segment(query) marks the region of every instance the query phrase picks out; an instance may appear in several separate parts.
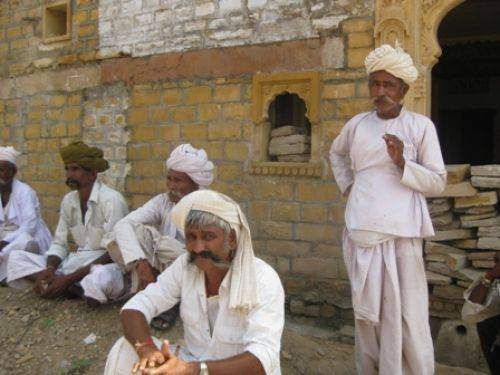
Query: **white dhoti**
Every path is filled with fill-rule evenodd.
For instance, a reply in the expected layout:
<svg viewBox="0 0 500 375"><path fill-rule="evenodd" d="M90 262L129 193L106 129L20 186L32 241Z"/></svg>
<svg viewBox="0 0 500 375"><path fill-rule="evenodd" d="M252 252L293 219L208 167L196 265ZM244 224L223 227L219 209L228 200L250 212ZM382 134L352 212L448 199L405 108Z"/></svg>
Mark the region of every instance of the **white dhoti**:
<svg viewBox="0 0 500 375"><path fill-rule="evenodd" d="M104 372L104 375L130 375L134 364L140 360L133 346L123 337L121 337L115 342L108 355ZM178 356L185 361L195 361L196 359L185 348L181 347ZM153 339L157 348L161 348L162 342L154 336ZM171 353L175 353L176 345L170 344L169 346Z"/></svg>
<svg viewBox="0 0 500 375"><path fill-rule="evenodd" d="M13 241L3 248L0 254L0 281L1 281L7 278L7 272L8 264L11 252L16 251L26 251L32 253L37 253L39 249L38 243L34 239L32 236L27 233L22 233Z"/></svg>
<svg viewBox="0 0 500 375"><path fill-rule="evenodd" d="M355 316L356 361L358 373L365 375L377 374L386 375L408 374L425 375L434 373L434 361L433 344L430 331L428 312L428 292L422 253L422 240L414 238L394 238L381 243L373 247L362 247L355 244L345 231L343 240L344 258L351 284L353 305Z"/></svg>
<svg viewBox="0 0 500 375"><path fill-rule="evenodd" d="M186 252L184 245L179 241L167 235L161 235L158 230L151 226L147 225L136 224L133 229L137 240L145 257L149 264L159 272L163 272L173 261ZM125 264L121 251L116 241L115 235L115 231L107 233L104 241L106 245L108 252L115 263L120 266L125 273L130 272L131 283L130 284L130 290L125 294L135 294L138 290L138 276L135 269L135 263L129 264ZM117 226L121 225L118 222Z"/></svg>
<svg viewBox="0 0 500 375"><path fill-rule="evenodd" d="M15 251L10 254L7 270L7 281L10 286L16 288L25 288L33 284L26 279L26 277L42 271L47 267L47 256L35 254L25 251ZM68 256L61 262L56 272L58 274L69 274L91 263L106 253L106 250L81 250L74 252L70 252Z"/></svg>

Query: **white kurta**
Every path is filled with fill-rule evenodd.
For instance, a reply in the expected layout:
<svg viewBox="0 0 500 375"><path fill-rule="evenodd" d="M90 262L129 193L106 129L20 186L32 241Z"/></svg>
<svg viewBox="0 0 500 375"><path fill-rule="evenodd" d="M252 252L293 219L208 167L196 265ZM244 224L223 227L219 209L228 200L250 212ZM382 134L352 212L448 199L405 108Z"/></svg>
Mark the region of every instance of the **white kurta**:
<svg viewBox="0 0 500 375"><path fill-rule="evenodd" d="M7 278L7 268L10 251L25 250L30 242L34 241L39 254L44 254L49 246L52 239L51 235L46 225L41 216L39 201L35 191L28 185L18 180L14 180L12 184L12 190L9 201L7 215L0 203L0 239L10 243L0 251L0 280Z"/></svg>
<svg viewBox="0 0 500 375"><path fill-rule="evenodd" d="M171 220L171 211L175 203L170 202L167 192L156 196L139 208L133 211L117 223L114 229L115 238L125 266L137 260L150 258L151 249L147 248L140 237L145 237L137 232L137 226L145 226L152 227L158 234L151 237L154 242L158 242L160 236L168 236L173 242L177 242L177 246L180 250L184 248L184 240L181 233L176 229ZM175 256L172 260L183 253L183 251L173 255ZM163 267L156 265L159 270L163 272ZM155 266L154 262L150 262Z"/></svg>
<svg viewBox="0 0 500 375"><path fill-rule="evenodd" d="M180 301L180 313L183 323L186 346L183 357L199 361L205 361L223 359L248 351L257 357L268 374L276 375L280 373L280 349L281 337L284 324L284 292L279 278L275 271L265 262L256 258L255 265L257 276L257 288L260 304L247 315L241 315L229 309L229 272L219 288L219 308L212 335L210 333L210 328L204 277L204 273L188 261L189 256L187 254L180 257L158 277L158 281L137 294L125 304L122 310L129 309L142 312L148 321L162 312L168 310ZM113 346L108 357L105 374L130 374L133 363L138 359L132 346L122 339Z"/></svg>
<svg viewBox="0 0 500 375"><path fill-rule="evenodd" d="M73 191L64 196L61 205L59 222L52 242L45 256L41 256L24 252L16 252L15 257L11 256L8 268L8 283L13 286L23 286L18 281L23 277L42 271L46 266L46 260L48 256L58 256L62 261L57 271L63 274L69 274L91 263L107 252L101 242L105 233L111 231L116 222L127 214L128 209L124 198L120 193L100 182L96 181L93 186L88 202L88 207L84 217L82 215L78 191ZM70 252L68 248L68 237L70 233L78 249L74 252Z"/></svg>
<svg viewBox="0 0 500 375"><path fill-rule="evenodd" d="M397 118L386 120L379 118L374 111L357 115L347 123L333 143L330 152L330 159L335 178L341 191L349 194L345 215L346 229L344 236L344 257L351 284L353 305L356 321L356 353L358 372L365 374L431 374L434 370L432 341L428 321L428 299L425 272L423 264L421 238L435 234L425 200L425 194L434 194L443 190L446 182L446 173L435 128L432 122L424 116L403 109ZM404 142L405 167L403 171L394 164L388 155L383 137L386 133L395 135Z"/></svg>

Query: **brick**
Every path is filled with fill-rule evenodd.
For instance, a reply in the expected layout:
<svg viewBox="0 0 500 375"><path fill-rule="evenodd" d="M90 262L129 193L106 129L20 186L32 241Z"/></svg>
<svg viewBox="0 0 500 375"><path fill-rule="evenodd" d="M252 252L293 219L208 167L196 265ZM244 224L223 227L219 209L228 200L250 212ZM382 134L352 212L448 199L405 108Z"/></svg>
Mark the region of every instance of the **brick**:
<svg viewBox="0 0 500 375"><path fill-rule="evenodd" d="M344 33L348 33L368 31L372 29L373 29L373 21L372 19L360 18L351 18L353 19L348 19L342 22L341 26Z"/></svg>
<svg viewBox="0 0 500 375"><path fill-rule="evenodd" d="M371 47L372 47L374 40L372 33L366 32L357 32L353 33L349 33L348 36L348 47L350 48Z"/></svg>
<svg viewBox="0 0 500 375"><path fill-rule="evenodd" d="M28 125L26 126L25 127L25 137L28 139L36 139L40 138L41 132L41 126L39 125Z"/></svg>
<svg viewBox="0 0 500 375"><path fill-rule="evenodd" d="M91 24L87 24L89 25L80 25L78 28L78 37L87 37L93 35L96 31L95 25Z"/></svg>
<svg viewBox="0 0 500 375"><path fill-rule="evenodd" d="M206 103L211 101L212 95L212 89L208 86L195 86L186 89L186 104L193 104Z"/></svg>
<svg viewBox="0 0 500 375"><path fill-rule="evenodd" d="M280 257L278 257L276 261L276 267L279 274L285 274L289 272L290 270L290 260L286 258Z"/></svg>
<svg viewBox="0 0 500 375"><path fill-rule="evenodd" d="M49 102L49 105L55 107L59 107L63 106L66 102L66 96L62 95L54 95L56 96L52 96Z"/></svg>
<svg viewBox="0 0 500 375"><path fill-rule="evenodd" d="M292 260L292 272L295 273L313 276L321 275L321 277L332 278L336 278L338 274L337 271L337 265L338 261L331 259L307 258L297 258Z"/></svg>
<svg viewBox="0 0 500 375"><path fill-rule="evenodd" d="M301 221L306 222L312 222L316 223L325 222L328 217L328 213L327 209L324 205L316 204L312 204L314 205L308 204L310 205L303 205L301 215Z"/></svg>
<svg viewBox="0 0 500 375"><path fill-rule="evenodd" d="M147 108L133 108L135 109L131 109L128 113L128 124L133 125L145 125L149 123L148 116L149 116L149 112Z"/></svg>
<svg viewBox="0 0 500 375"><path fill-rule="evenodd" d="M271 205L269 202L257 201L253 201L249 203L248 212L249 216L249 220L258 220L260 221L264 220L268 220L270 216L270 209ZM218 178L219 176L219 168L221 167L218 167Z"/></svg>
<svg viewBox="0 0 500 375"><path fill-rule="evenodd" d="M129 145L127 148L127 158L131 160L147 160L151 159L151 154L150 145Z"/></svg>
<svg viewBox="0 0 500 375"><path fill-rule="evenodd" d="M198 109L199 113L199 120L203 122L209 121L217 119L220 115L221 109L220 105L214 104L201 104Z"/></svg>
<svg viewBox="0 0 500 375"><path fill-rule="evenodd" d="M214 97L214 101L218 102L222 102L239 101L241 97L241 86L239 85L225 85L223 86L217 86L215 89Z"/></svg>
<svg viewBox="0 0 500 375"><path fill-rule="evenodd" d="M461 182L464 181L466 177L470 175L470 164L455 164L451 165L446 165L447 175L447 184L456 184Z"/></svg>
<svg viewBox="0 0 500 375"><path fill-rule="evenodd" d="M183 103L183 94L182 90L178 89L170 89L164 91L163 100L164 103L170 105L178 105Z"/></svg>
<svg viewBox="0 0 500 375"><path fill-rule="evenodd" d="M287 223L270 221L261 221L260 237L270 239L284 239L291 240L293 237L293 227L291 223Z"/></svg>
<svg viewBox="0 0 500 375"><path fill-rule="evenodd" d="M14 39L19 37L22 36L22 28L19 26L15 26L17 27L12 27L7 29L6 35L8 39Z"/></svg>
<svg viewBox="0 0 500 375"><path fill-rule="evenodd" d="M19 123L20 122L20 118L18 114L12 113L10 113L5 115L5 121L6 125L15 125Z"/></svg>
<svg viewBox="0 0 500 375"><path fill-rule="evenodd" d="M137 176L142 177L156 177L162 174L163 166L163 161L139 161L134 163L133 168Z"/></svg>
<svg viewBox="0 0 500 375"><path fill-rule="evenodd" d="M208 131L208 140L227 139L241 139L241 125L233 123L227 122L225 123L209 124Z"/></svg>
<svg viewBox="0 0 500 375"><path fill-rule="evenodd" d="M299 221L300 215L300 205L297 203L290 203L281 202L272 204L271 219L277 221Z"/></svg>
<svg viewBox="0 0 500 375"><path fill-rule="evenodd" d="M19 40L11 41L10 46L12 50L27 49L29 44L28 40L26 39L21 39Z"/></svg>
<svg viewBox="0 0 500 375"><path fill-rule="evenodd" d="M173 122L180 123L191 122L196 121L197 116L195 108L189 107L184 107L182 108L177 108L170 111L171 118Z"/></svg>
<svg viewBox="0 0 500 375"><path fill-rule="evenodd" d="M78 54L78 58L80 61L87 62L96 60L97 51L87 51L89 52L85 52Z"/></svg>
<svg viewBox="0 0 500 375"><path fill-rule="evenodd" d="M300 257L305 255L309 253L311 245L309 242L292 241L280 240L268 240L267 245L268 253L272 255L278 256L295 257Z"/></svg>
<svg viewBox="0 0 500 375"><path fill-rule="evenodd" d="M333 201L338 198L339 194L338 188L332 184L316 184L309 182L301 182L297 184L297 200L304 202L314 202L312 201L323 202Z"/></svg>
<svg viewBox="0 0 500 375"><path fill-rule="evenodd" d="M74 19L78 24L84 23L87 21L89 14L87 11L88 10L78 10L74 15Z"/></svg>
<svg viewBox="0 0 500 375"><path fill-rule="evenodd" d="M255 198L260 199L266 200L267 199L292 200L293 198L293 185L289 184L285 184L281 181L266 180L257 182L254 188L255 192Z"/></svg>
<svg viewBox="0 0 500 375"><path fill-rule="evenodd" d="M243 174L243 172L240 164L224 164L218 163L217 168L217 178L222 180L231 181L235 181L240 179Z"/></svg>
<svg viewBox="0 0 500 375"><path fill-rule="evenodd" d="M67 129L65 124L56 124L58 125L54 125L50 126L49 131L51 137L63 137L67 135Z"/></svg>
<svg viewBox="0 0 500 375"><path fill-rule="evenodd" d="M232 161L245 161L248 157L248 147L246 143L240 142L228 142L224 144L224 149L225 159Z"/></svg>
<svg viewBox="0 0 500 375"><path fill-rule="evenodd" d="M369 53L371 52L371 48L352 48L354 49L349 48L347 52L347 64L348 68L363 68L364 66L364 60Z"/></svg>
<svg viewBox="0 0 500 375"><path fill-rule="evenodd" d="M132 96L132 105L135 106L147 106L159 104L160 100L160 93L157 91L134 91L133 95Z"/></svg>
<svg viewBox="0 0 500 375"><path fill-rule="evenodd" d="M250 105L248 104L230 103L228 104L224 104L223 107L223 118L234 119L248 119L250 116Z"/></svg>
<svg viewBox="0 0 500 375"><path fill-rule="evenodd" d="M324 244L320 243L314 247L314 255L320 258L335 258L339 259L343 262L343 255L342 248L343 247L329 244Z"/></svg>
<svg viewBox="0 0 500 375"><path fill-rule="evenodd" d="M367 99L355 98L357 99L339 99L337 102L337 116L340 118L351 118L357 114L372 109L372 104L371 100Z"/></svg>
<svg viewBox="0 0 500 375"><path fill-rule="evenodd" d="M82 133L81 132L82 128L80 124L71 124L67 126L67 135L71 137L78 136Z"/></svg>
<svg viewBox="0 0 500 375"><path fill-rule="evenodd" d="M353 97L355 96L355 83L344 83L340 84L327 84L323 86L323 90L322 97L325 99L333 99Z"/></svg>
<svg viewBox="0 0 500 375"><path fill-rule="evenodd" d="M208 134L207 131L207 126L203 124L184 124L186 125L182 125L181 130L182 134L182 138L188 140L197 140L201 139L203 140L207 139Z"/></svg>
<svg viewBox="0 0 500 375"><path fill-rule="evenodd" d="M180 139L180 129L179 125L166 125L168 126L163 126L159 127L159 137L161 140L170 141L175 141Z"/></svg>
<svg viewBox="0 0 500 375"><path fill-rule="evenodd" d="M153 123L163 123L167 122L169 113L167 109L161 108L156 108L152 110L151 111L151 119Z"/></svg>
<svg viewBox="0 0 500 375"><path fill-rule="evenodd" d="M156 139L155 130L157 129L154 127L146 127L140 126L142 127L136 127L132 128L132 136L133 140L138 142L145 141L151 141Z"/></svg>
<svg viewBox="0 0 500 375"><path fill-rule="evenodd" d="M65 121L75 121L79 119L81 115L81 109L78 107L72 107L68 108L65 108L62 113L62 119Z"/></svg>
<svg viewBox="0 0 500 375"><path fill-rule="evenodd" d="M479 193L472 197L467 197L455 198L455 208L465 208L477 206L487 206L497 204L498 200L496 192L491 191L489 192L485 192Z"/></svg>
<svg viewBox="0 0 500 375"><path fill-rule="evenodd" d="M78 61L78 56L75 54L69 54L71 55L66 55L58 57L57 62L58 60L58 64L63 65L68 65L73 64Z"/></svg>
<svg viewBox="0 0 500 375"><path fill-rule="evenodd" d="M314 241L327 242L331 242L335 240L335 232L331 226L329 225L312 224L299 223L296 227L295 239L299 240L316 242Z"/></svg>

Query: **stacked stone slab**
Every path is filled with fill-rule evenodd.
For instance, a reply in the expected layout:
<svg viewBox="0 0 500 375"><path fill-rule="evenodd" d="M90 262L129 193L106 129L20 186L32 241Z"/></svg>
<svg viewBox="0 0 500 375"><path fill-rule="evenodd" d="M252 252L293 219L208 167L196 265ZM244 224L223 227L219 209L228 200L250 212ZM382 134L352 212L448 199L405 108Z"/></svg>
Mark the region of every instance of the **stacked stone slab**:
<svg viewBox="0 0 500 375"><path fill-rule="evenodd" d="M443 193L428 198L428 205L435 230L435 236L427 240L424 246L427 278L430 289L430 314L442 318L459 318L463 302L463 294L473 281L494 265L494 253L500 250L500 216L498 212L498 196L500 189L500 165L475 166L463 165L447 165L448 175L447 185Z"/></svg>
<svg viewBox="0 0 500 375"><path fill-rule="evenodd" d="M288 126L282 126L271 130L271 137L269 145L269 155L277 157L277 160L281 162L308 162L310 158L311 143L310 136L306 135L306 127Z"/></svg>

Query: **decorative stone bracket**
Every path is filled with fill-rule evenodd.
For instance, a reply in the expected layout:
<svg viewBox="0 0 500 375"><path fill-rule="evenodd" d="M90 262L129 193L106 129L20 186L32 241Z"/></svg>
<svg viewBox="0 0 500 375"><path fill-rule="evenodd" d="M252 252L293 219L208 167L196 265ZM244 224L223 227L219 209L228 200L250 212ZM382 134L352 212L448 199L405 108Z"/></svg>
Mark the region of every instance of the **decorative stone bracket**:
<svg viewBox="0 0 500 375"><path fill-rule="evenodd" d="M252 174L267 175L302 176L319 177L323 174L320 159L319 93L320 81L319 72L287 72L272 74L258 74L253 77L252 88L252 117L254 125L253 142L254 155L250 170ZM297 94L306 104L306 115L311 125L311 158L309 163L300 163L278 162L269 161L267 152L271 125L268 118L268 109L273 100L279 95L284 93Z"/></svg>

